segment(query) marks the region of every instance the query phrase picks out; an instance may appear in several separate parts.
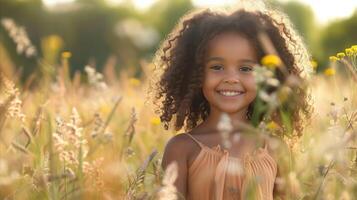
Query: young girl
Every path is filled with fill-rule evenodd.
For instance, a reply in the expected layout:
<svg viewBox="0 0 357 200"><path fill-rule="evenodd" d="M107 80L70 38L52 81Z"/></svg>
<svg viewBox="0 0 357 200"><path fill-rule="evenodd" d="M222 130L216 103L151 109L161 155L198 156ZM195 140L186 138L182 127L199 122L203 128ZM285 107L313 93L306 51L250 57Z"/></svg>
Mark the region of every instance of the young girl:
<svg viewBox="0 0 357 200"><path fill-rule="evenodd" d="M308 63L308 55L299 38L285 21L278 19L283 15L272 15L277 13L269 10L255 11L248 11L241 8L230 12L206 10L191 13L185 16L178 25L170 34L157 54L156 63L162 73L155 89L161 120L168 130L170 122L174 120L174 126L177 131L185 127L185 133L178 134L169 140L166 146L162 162L162 166L165 170L169 164L175 162L178 167L178 177L175 182L175 186L179 194L188 199L200 200L253 199L271 200L278 190L279 170L277 154L271 146L269 140L264 139L262 143L257 138L244 134L243 127L251 122L251 117L254 110L254 103L258 93L254 72L263 57L268 54L274 53L280 57L286 70L275 70L276 78L282 83L286 82L288 76L292 75L296 78L301 78L304 72L302 65ZM305 89L296 85L293 92L299 95L286 109L291 116L290 124L295 134L300 135L302 128L302 119L309 117L309 106ZM226 147L217 126L223 113L228 115L235 130L229 137L230 147ZM276 123L283 127L281 119L277 116ZM250 188L255 188L253 194ZM263 41L264 35L268 40Z"/></svg>

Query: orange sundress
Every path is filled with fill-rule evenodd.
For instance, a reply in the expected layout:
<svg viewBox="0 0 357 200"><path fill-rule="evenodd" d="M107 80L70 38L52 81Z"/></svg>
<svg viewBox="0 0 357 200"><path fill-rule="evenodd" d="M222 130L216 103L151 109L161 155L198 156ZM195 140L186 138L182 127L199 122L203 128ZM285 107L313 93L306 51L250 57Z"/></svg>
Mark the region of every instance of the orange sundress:
<svg viewBox="0 0 357 200"><path fill-rule="evenodd" d="M242 200L247 199L249 194L250 199L265 200L273 200L273 192L274 184L277 173L277 164L273 158L269 155L266 144L264 148L259 148L251 155L245 154L243 161L238 158L229 156L229 151L222 149L220 145L211 148L203 144L191 135L184 132L201 147L201 150L196 158L188 169L187 200L226 200L235 199Z"/></svg>

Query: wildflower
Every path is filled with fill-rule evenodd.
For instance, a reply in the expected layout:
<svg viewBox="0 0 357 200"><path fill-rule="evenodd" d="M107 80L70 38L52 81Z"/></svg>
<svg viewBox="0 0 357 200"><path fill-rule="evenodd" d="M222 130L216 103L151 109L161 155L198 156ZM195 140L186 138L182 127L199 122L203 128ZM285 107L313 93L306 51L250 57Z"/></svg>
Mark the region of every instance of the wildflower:
<svg viewBox="0 0 357 200"><path fill-rule="evenodd" d="M336 72L334 68L328 67L330 68L328 68L324 70L324 74L327 76L331 76L335 75Z"/></svg>
<svg viewBox="0 0 357 200"><path fill-rule="evenodd" d="M233 127L232 128L231 120L227 114L225 113L223 113L220 118L220 122L219 120L217 127L219 131L225 131L227 132L232 131Z"/></svg>
<svg viewBox="0 0 357 200"><path fill-rule="evenodd" d="M156 126L160 124L161 122L160 118L156 117L152 117L150 121L152 125Z"/></svg>
<svg viewBox="0 0 357 200"><path fill-rule="evenodd" d="M63 43L63 39L58 35L53 34L45 37L41 40L41 45L45 54L49 54L48 53L51 52L50 54L55 53L53 54L57 54L62 47L64 42Z"/></svg>
<svg viewBox="0 0 357 200"><path fill-rule="evenodd" d="M59 117L56 118L56 123L57 125L55 133L53 133L53 139L55 151L59 153L59 159L69 165L77 165L79 164L77 152L79 152L79 149L82 148L82 158L86 157L87 152L85 144L87 144L86 140L82 138L82 129L80 126L81 120L77 111L74 107L72 111L69 122L65 122Z"/></svg>
<svg viewBox="0 0 357 200"><path fill-rule="evenodd" d="M68 133L68 140L78 148L79 148L80 144L83 144L84 141L82 141L82 129L84 129L79 127L79 126L81 122L80 117L76 109L74 107L72 110L72 114L70 117L70 122L66 124L69 130Z"/></svg>
<svg viewBox="0 0 357 200"><path fill-rule="evenodd" d="M273 78L274 74L272 71L267 69L268 68L259 67L257 68L256 68L254 72L253 71L255 78L255 80L257 84L264 84L266 83L268 79Z"/></svg>
<svg viewBox="0 0 357 200"><path fill-rule="evenodd" d="M62 57L63 59L67 59L71 57L72 55L72 53L68 51L66 51L62 53Z"/></svg>
<svg viewBox="0 0 357 200"><path fill-rule="evenodd" d="M129 81L130 84L135 87L139 86L141 83L141 81L139 79L135 78L130 78Z"/></svg>
<svg viewBox="0 0 357 200"><path fill-rule="evenodd" d="M311 60L310 62L312 67L314 68L312 69L316 69L318 65L318 64L315 60Z"/></svg>
<svg viewBox="0 0 357 200"><path fill-rule="evenodd" d="M269 85L274 87L278 87L280 83L278 79L274 78L270 78L266 80L266 83Z"/></svg>
<svg viewBox="0 0 357 200"><path fill-rule="evenodd" d="M335 62L339 60L339 58L335 56L330 56L329 59L331 62Z"/></svg>
<svg viewBox="0 0 357 200"><path fill-rule="evenodd" d="M59 152L64 151L65 146L69 145L68 144L68 142L58 134L55 133L53 136L55 150Z"/></svg>
<svg viewBox="0 0 357 200"><path fill-rule="evenodd" d="M295 195L300 194L301 194L301 189L299 181L295 172L290 172L288 176L288 179L291 192Z"/></svg>
<svg viewBox="0 0 357 200"><path fill-rule="evenodd" d="M219 121L217 125L217 129L219 130L221 135L223 139L223 143L226 148L228 148L232 145L231 144L228 138L230 133L233 129L232 123L230 118L227 113L223 113L221 116Z"/></svg>
<svg viewBox="0 0 357 200"><path fill-rule="evenodd" d="M277 130L279 127L279 126L276 122L272 121L270 121L267 125L267 129L271 131Z"/></svg>
<svg viewBox="0 0 357 200"><path fill-rule="evenodd" d="M267 102L271 102L272 98L271 97L266 91L262 90L260 91L259 91L258 95L263 101Z"/></svg>
<svg viewBox="0 0 357 200"><path fill-rule="evenodd" d="M103 90L107 89L107 86L103 79L103 75L96 71L95 68L92 67L88 65L86 67L85 65L85 70L88 76L88 80L89 84L95 87L96 89Z"/></svg>
<svg viewBox="0 0 357 200"><path fill-rule="evenodd" d="M174 187L174 182L176 181L178 174L178 167L176 162L171 162L173 163L170 163L165 171L164 176L162 182L163 186L158 193L159 199L165 199L176 200L177 198L176 192L177 193L175 185Z"/></svg>
<svg viewBox="0 0 357 200"><path fill-rule="evenodd" d="M5 77L3 74L0 74L0 84L3 84L4 86L4 92L9 99L9 105L7 109L6 116L19 119L23 122L25 121L25 115L22 111L22 102L19 96L20 96L20 93L13 82Z"/></svg>
<svg viewBox="0 0 357 200"><path fill-rule="evenodd" d="M281 65L282 64L281 60L278 56L270 54L271 55L267 55L263 57L261 61L262 65L266 66L267 67L272 70Z"/></svg>
<svg viewBox="0 0 357 200"><path fill-rule="evenodd" d="M352 48L349 48L345 49L345 51L347 56L352 56L353 52Z"/></svg>
<svg viewBox="0 0 357 200"><path fill-rule="evenodd" d="M351 48L353 52L357 52L357 45L353 45L352 47L351 45Z"/></svg>
<svg viewBox="0 0 357 200"><path fill-rule="evenodd" d="M10 102L10 106L9 106L6 114L10 117L20 119L22 123L23 122L25 121L25 114L23 114L22 109L22 102L17 94L14 99Z"/></svg>
<svg viewBox="0 0 357 200"><path fill-rule="evenodd" d="M15 23L13 19L7 18L1 19L1 23L5 29L6 30L8 31L10 38L14 41L16 45L16 49L19 54L25 54L25 56L30 57L36 56L37 54L36 48L33 46L28 36L24 27L19 26Z"/></svg>
<svg viewBox="0 0 357 200"><path fill-rule="evenodd" d="M341 52L339 53L337 53L337 57L341 59L346 56L345 53Z"/></svg>

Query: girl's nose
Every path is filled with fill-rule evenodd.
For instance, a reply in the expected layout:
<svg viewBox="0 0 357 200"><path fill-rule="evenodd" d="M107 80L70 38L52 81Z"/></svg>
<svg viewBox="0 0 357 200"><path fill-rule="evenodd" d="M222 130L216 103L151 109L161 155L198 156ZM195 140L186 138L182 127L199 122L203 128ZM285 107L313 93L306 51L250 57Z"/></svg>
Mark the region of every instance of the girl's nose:
<svg viewBox="0 0 357 200"><path fill-rule="evenodd" d="M239 78L235 76L236 77L234 77L230 76L232 77L227 77L224 81L224 83L235 84L236 83L240 83L240 82Z"/></svg>
<svg viewBox="0 0 357 200"><path fill-rule="evenodd" d="M240 83L239 76L237 72L233 71L229 71L229 73L227 70L227 73L225 77L224 82L225 83L233 84Z"/></svg>

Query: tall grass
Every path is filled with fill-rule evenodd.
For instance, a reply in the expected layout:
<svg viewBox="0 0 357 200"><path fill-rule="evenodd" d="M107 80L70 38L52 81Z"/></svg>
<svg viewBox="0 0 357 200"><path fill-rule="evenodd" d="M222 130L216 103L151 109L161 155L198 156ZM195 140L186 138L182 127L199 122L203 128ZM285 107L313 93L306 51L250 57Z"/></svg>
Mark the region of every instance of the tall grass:
<svg viewBox="0 0 357 200"><path fill-rule="evenodd" d="M69 74L70 62L70 54L62 54L62 61L54 65L46 65L46 58L38 58L41 73L34 74L32 82L20 83L17 75L1 73L0 98L0 199L160 199L176 199L175 190L172 185L177 174L175 165L171 165L164 174L160 165L163 148L167 139L173 135L174 131L164 131L150 106L143 97L146 91L151 65L143 63L144 77L134 78L130 72L123 70L120 77L115 76L114 66L107 64L103 74L88 66L84 72L76 72L72 78ZM294 159L291 164L292 169L284 183L288 189L289 199L355 199L357 195L357 84L350 70L356 69L355 63L351 62L346 74L343 63L349 61L347 57L339 63L330 63L336 73L314 74L309 81L314 102L315 111L310 125L306 127L303 136L297 140L287 141Z"/></svg>

